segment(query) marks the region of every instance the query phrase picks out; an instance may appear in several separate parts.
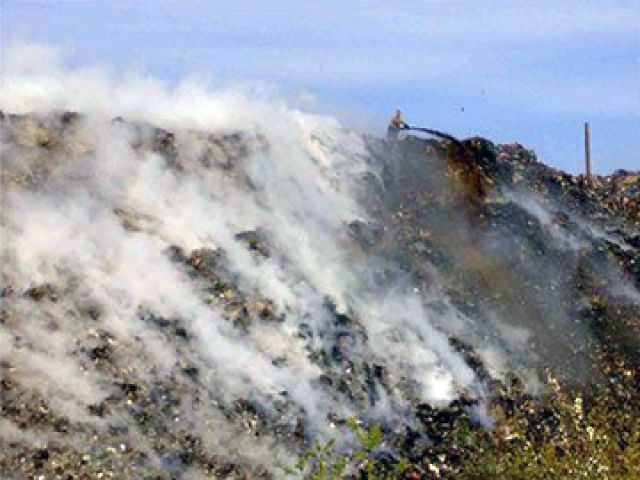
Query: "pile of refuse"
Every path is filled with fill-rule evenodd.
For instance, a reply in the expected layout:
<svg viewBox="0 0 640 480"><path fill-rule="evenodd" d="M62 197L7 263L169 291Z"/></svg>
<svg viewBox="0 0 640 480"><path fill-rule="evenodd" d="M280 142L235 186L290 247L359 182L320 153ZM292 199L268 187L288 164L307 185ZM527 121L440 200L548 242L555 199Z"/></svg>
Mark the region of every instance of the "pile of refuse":
<svg viewBox="0 0 640 480"><path fill-rule="evenodd" d="M638 172L621 172L587 181L537 162L535 154L519 145L494 145L478 137L464 142L468 147L461 161L473 163L473 177L469 180L469 167L459 168L460 159L445 155L432 155L433 147L422 139L409 137L394 153L400 157L392 164L393 172L384 194L370 199L386 231L380 244L391 243L389 251L425 285L433 282L430 272L424 269L425 260L437 267L439 276L453 276L446 281L449 295L461 302L470 315L479 315L483 303L489 316L502 309L511 318L520 318L530 329L541 329L548 322L549 334L570 316L580 317L608 300L612 309L618 311L622 296L630 307L629 328L636 333L640 279L638 248L637 199L640 186ZM556 347L569 352L572 334ZM637 334L626 339L635 347L639 345ZM484 195L478 200L478 182ZM553 338L548 338L545 345L553 345ZM549 303L549 292L556 299ZM581 351L585 345L575 345Z"/></svg>
<svg viewBox="0 0 640 480"><path fill-rule="evenodd" d="M457 478L475 448L460 436L496 434L501 446L516 437L495 422L520 410L533 412L528 421L553 430L555 418L539 413L537 399L550 375L575 389L628 385L615 399L640 414L640 405L625 394L637 385L640 345L640 172L622 172L586 179L538 163L534 152L518 144L497 145L478 137L455 142L410 136L394 142L337 131L311 132L300 144L268 131L206 131L165 127L120 118L99 121L76 112L0 116L3 257L0 323L0 475L4 478L281 478L298 457L319 444L345 454L344 476L366 475L367 461L352 454L364 428L380 425L383 438L365 452L380 472L396 471L399 478ZM310 455L302 474L318 466Z"/></svg>

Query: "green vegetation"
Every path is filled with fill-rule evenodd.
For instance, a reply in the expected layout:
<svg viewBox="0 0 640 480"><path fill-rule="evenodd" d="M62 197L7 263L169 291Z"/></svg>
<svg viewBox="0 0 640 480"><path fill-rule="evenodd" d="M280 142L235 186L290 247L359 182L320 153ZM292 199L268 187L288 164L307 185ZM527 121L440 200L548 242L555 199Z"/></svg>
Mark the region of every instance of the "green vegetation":
<svg viewBox="0 0 640 480"><path fill-rule="evenodd" d="M364 428L353 418L346 420L346 425L358 440L358 446L348 457L335 450L335 439L330 440L326 443L322 444L316 441L314 448L307 451L304 455L300 456L294 467L286 470L290 474L302 473L307 472L305 478L312 480L335 480L347 477L349 469L366 474L366 478L373 480L389 480L401 478L410 465L403 457L390 466L385 466L377 462L372 452L384 442L384 436L381 426L377 423L369 429Z"/></svg>
<svg viewBox="0 0 640 480"><path fill-rule="evenodd" d="M522 395L517 398L518 404L510 413L499 407L493 410L498 423L491 433L473 430L466 425L460 425L457 432L470 447L466 457L460 466L458 478L541 479L555 478L570 479L576 478L601 479L640 479L640 410L636 399L628 398L634 393L637 397L637 385L631 382L634 372L627 370L624 379L616 379L618 386L596 389L588 395L564 390L557 381L551 379L545 393L537 399Z"/></svg>
<svg viewBox="0 0 640 480"><path fill-rule="evenodd" d="M319 480L349 478L387 479L420 478L493 479L640 479L640 390L638 370L620 363L607 373L606 382L592 388L570 389L550 377L543 393L535 397L524 392L520 383L515 381L492 398L489 406L496 425L489 431L472 423L466 414L458 415L443 437L417 456L413 454L410 462L402 456L402 446L395 439L385 435L378 424L366 430L353 419L347 421L348 426L358 439L359 447L352 453L337 452L334 439L323 445L318 444L299 459L294 471L306 474L307 479ZM383 464L374 453L383 444L396 453L395 458L402 458L393 465Z"/></svg>

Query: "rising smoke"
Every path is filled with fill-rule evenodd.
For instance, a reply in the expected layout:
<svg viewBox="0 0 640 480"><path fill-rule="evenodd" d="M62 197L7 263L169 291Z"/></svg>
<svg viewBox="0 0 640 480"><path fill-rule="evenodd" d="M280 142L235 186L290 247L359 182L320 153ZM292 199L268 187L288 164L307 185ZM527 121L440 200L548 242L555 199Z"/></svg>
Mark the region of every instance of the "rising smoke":
<svg viewBox="0 0 640 480"><path fill-rule="evenodd" d="M527 351L531 335L546 338L549 325L565 330L570 319L560 304L564 289L538 313L547 323L537 325L521 319L533 309L482 312L485 324L459 308L449 296L448 278L427 262L433 280L428 289L418 289L413 279L394 266L395 274L382 277L377 273L389 269L389 259L362 248L350 233L349 226L376 222L361 195L366 176L383 177L364 138L344 128L335 118L295 110L278 100L235 89L210 90L191 80L169 89L153 78L128 75L119 78L99 68L67 68L60 52L41 46L15 46L5 54L0 106L5 115L2 126L2 281L6 292L0 329L0 359L22 387L39 392L60 415L104 429L111 425L132 425L129 412L98 419L86 409L114 395L125 376L150 386L176 374L181 378L179 416L217 452L255 464L286 462L293 446L276 438L279 430L293 433L301 422L308 437L331 435L334 419L358 415L389 424L411 421L410 406L418 403L445 404L467 391L481 399L485 385L449 339L455 335L475 347L492 375L500 378L510 367L528 372L539 352ZM240 399L260 406L263 418L278 428L249 438L229 410ZM509 193L508 200L519 203L568 252L582 248L581 241L556 230L544 208L522 195ZM231 319L229 297L270 306L269 318L255 317L240 326ZM461 253L470 228L462 213L440 227L458 238ZM214 290L200 274L210 260L234 292ZM485 235L477 245L485 255L499 257L508 241ZM110 367L96 366L87 355L105 341L110 345ZM533 278L554 274L551 263L527 268ZM257 237L268 253L259 255L245 241L247 231ZM3 420L2 435L15 438L27 435ZM136 442L162 465L163 460L147 445L143 431ZM367 382L354 373L377 369L383 373ZM505 286L505 297L523 292L523 286ZM34 288L46 298L34 302ZM193 383L185 372L200 372ZM206 406L196 405L195 398L206 399Z"/></svg>

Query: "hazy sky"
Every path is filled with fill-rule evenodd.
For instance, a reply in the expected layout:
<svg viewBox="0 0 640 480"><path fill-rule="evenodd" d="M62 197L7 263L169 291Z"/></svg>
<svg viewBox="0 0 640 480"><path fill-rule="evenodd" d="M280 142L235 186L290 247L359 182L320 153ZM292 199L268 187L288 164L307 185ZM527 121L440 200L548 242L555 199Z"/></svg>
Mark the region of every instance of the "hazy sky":
<svg viewBox="0 0 640 480"><path fill-rule="evenodd" d="M105 64L118 71L128 69L147 72L172 83L189 74L208 74L225 84L250 81L266 82L293 100L317 110L334 113L359 127L382 131L393 108L403 108L408 123L441 129L462 137L479 134L496 141L518 141L535 150L544 162L572 171L583 168L583 121L591 121L595 171L604 172L619 168L640 169L640 1L453 1L431 2L419 1L375 2L279 0L268 1L20 1L0 0L3 47L14 42L39 42L68 48L72 64Z"/></svg>

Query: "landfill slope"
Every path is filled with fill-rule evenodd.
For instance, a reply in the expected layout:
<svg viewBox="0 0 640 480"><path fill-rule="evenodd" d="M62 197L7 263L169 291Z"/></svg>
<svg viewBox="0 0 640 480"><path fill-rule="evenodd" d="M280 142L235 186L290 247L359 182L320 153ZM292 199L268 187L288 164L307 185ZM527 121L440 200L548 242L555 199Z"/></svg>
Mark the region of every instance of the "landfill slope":
<svg viewBox="0 0 640 480"><path fill-rule="evenodd" d="M533 152L517 144L497 145L478 137L455 143L411 136L395 143L355 134L324 117L285 112L275 121L212 131L71 112L20 114L1 114L2 196L2 308L0 320L0 477L13 478L278 478L314 441L341 438L335 447L348 456L354 441L344 423L351 418L365 425L381 424L386 439L375 460L383 466L407 457L419 476L439 478L457 473L447 435L461 417L483 432L493 428L495 402L507 403L515 381L534 398L550 374L576 389L609 384L613 362L622 371L635 373L640 349L640 172L622 172L585 180L538 163ZM358 473L358 460L352 460L350 474Z"/></svg>

